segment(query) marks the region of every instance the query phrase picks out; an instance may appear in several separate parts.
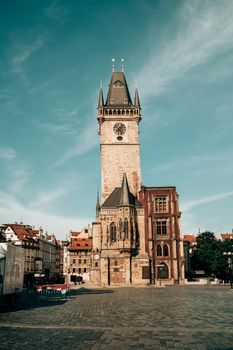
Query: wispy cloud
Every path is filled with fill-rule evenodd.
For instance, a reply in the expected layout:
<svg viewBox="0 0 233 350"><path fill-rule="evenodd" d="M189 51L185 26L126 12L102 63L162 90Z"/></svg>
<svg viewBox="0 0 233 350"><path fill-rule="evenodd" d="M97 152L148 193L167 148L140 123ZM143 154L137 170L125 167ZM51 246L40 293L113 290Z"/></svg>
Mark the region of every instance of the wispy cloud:
<svg viewBox="0 0 233 350"><path fill-rule="evenodd" d="M49 214L42 211L29 208L19 202L16 198L11 196L5 192L0 191L0 211L1 223L14 222L18 219L20 222L21 218L25 223L33 225L37 227L43 226L41 227L51 233L55 234L58 239L64 239L66 234L71 230L76 230L81 229L86 226L87 223L91 221L91 218L85 217L86 218L80 217L75 218L71 217L59 216Z"/></svg>
<svg viewBox="0 0 233 350"><path fill-rule="evenodd" d="M29 59L32 55L34 53L43 47L47 39L47 34L43 33L40 33L37 37L29 40L23 39L22 39L16 44L15 45L14 50L13 48L14 53L11 59L11 63L12 71L16 73L22 71L22 64Z"/></svg>
<svg viewBox="0 0 233 350"><path fill-rule="evenodd" d="M181 204L181 207L182 211L186 212L195 207L200 205L216 201L224 199L228 197L233 196L233 190L230 191L221 193L208 196L197 199L195 199L185 203L185 202Z"/></svg>
<svg viewBox="0 0 233 350"><path fill-rule="evenodd" d="M16 195L22 195L22 193L25 197L27 191L25 188L28 183L33 172L31 168L27 162L25 161L19 161L12 163L10 168L9 169L9 176L8 181L9 179L8 187L9 193Z"/></svg>
<svg viewBox="0 0 233 350"><path fill-rule="evenodd" d="M206 62L221 51L229 49L233 47L233 23L232 19L233 15L233 1L201 1L197 0L192 2L184 2L182 7L178 8L176 15L180 22L178 31L174 37L164 37L164 44L158 52L157 49L152 54L149 60L145 62L145 67L138 73L137 80L141 87L141 94L144 98L159 94L175 79L183 76L188 71L194 67Z"/></svg>
<svg viewBox="0 0 233 350"><path fill-rule="evenodd" d="M98 138L96 137L97 133L96 123L95 118L91 117L88 122L83 129L84 130L78 130L77 133L77 141L76 139L73 145L56 163L52 165L52 168L58 167L74 157L83 155L90 151L92 148L96 146L98 142Z"/></svg>
<svg viewBox="0 0 233 350"><path fill-rule="evenodd" d="M177 162L171 161L171 162L160 164L157 165L148 170L149 173L153 172L158 173L166 171L176 166L177 164Z"/></svg>
<svg viewBox="0 0 233 350"><path fill-rule="evenodd" d="M16 157L16 152L13 148L9 147L7 148L0 148L0 159L11 160L15 159Z"/></svg>
<svg viewBox="0 0 233 350"><path fill-rule="evenodd" d="M77 132L72 125L68 124L49 123L48 123L41 123L40 126L42 128L49 132L55 133L59 133L63 134L72 135L77 134Z"/></svg>
<svg viewBox="0 0 233 350"><path fill-rule="evenodd" d="M21 80L25 85L29 85L30 80L26 72L26 64L32 56L44 47L50 36L48 32L43 32L35 33L35 30L32 29L30 34L26 33L22 33L15 35L12 40L14 40L11 49L9 53L9 73L18 75L21 79Z"/></svg>
<svg viewBox="0 0 233 350"><path fill-rule="evenodd" d="M148 173L161 173L171 169L175 169L178 171L182 166L183 172L194 175L201 174L206 174L211 173L224 175L228 174L233 173L233 163L232 159L233 149L231 148L226 148L218 151L212 150L207 150L201 155L192 155L178 158L174 161L169 161L165 163L161 163L154 166L148 170Z"/></svg>
<svg viewBox="0 0 233 350"><path fill-rule="evenodd" d="M63 178L59 180L53 188L50 188L46 190L41 190L38 195L39 196L34 196L32 201L30 203L30 208L35 208L39 209L43 208L45 209L47 205L56 202L70 192L76 189L80 186L81 180L78 174L74 172L73 173L69 172L71 173L65 173Z"/></svg>
<svg viewBox="0 0 233 350"><path fill-rule="evenodd" d="M47 7L44 11L45 15L49 18L55 21L58 21L64 24L69 21L69 10L60 4L58 0L53 0L55 1L52 1L51 5Z"/></svg>

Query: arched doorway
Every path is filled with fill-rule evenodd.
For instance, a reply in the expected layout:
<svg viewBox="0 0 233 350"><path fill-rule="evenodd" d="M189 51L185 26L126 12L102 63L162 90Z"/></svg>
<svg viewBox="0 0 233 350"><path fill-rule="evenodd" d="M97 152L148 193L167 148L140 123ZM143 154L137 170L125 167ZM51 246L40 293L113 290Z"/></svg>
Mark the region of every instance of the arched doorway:
<svg viewBox="0 0 233 350"><path fill-rule="evenodd" d="M168 279L169 277L169 271L168 267L166 263L163 262L159 264L161 265L157 267L157 275L158 279Z"/></svg>

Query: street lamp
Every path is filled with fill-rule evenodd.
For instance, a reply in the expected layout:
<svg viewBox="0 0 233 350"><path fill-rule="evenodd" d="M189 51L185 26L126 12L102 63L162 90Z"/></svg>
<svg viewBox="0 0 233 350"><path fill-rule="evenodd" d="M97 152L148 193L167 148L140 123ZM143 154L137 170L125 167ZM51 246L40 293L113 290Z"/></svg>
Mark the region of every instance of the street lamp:
<svg viewBox="0 0 233 350"><path fill-rule="evenodd" d="M232 259L233 255L233 252L231 252L227 251L229 252L224 252L223 255L228 256L228 264L230 271L230 287L232 290L233 286L233 277L232 279L233 275L232 277L233 273L233 263Z"/></svg>

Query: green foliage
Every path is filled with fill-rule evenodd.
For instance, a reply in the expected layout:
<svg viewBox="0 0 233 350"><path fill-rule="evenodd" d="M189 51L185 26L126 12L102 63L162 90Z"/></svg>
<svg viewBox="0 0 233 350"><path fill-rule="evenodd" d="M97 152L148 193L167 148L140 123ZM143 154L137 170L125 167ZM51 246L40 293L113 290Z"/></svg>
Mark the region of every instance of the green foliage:
<svg viewBox="0 0 233 350"><path fill-rule="evenodd" d="M230 239L223 242L216 238L213 232L206 231L198 235L196 240L197 244L192 248L191 257L191 268L193 271L200 270L204 270L206 275L209 276L213 275L216 277L223 279L228 279L230 272L228 266L227 257L223 254L224 252L233 251L233 243Z"/></svg>

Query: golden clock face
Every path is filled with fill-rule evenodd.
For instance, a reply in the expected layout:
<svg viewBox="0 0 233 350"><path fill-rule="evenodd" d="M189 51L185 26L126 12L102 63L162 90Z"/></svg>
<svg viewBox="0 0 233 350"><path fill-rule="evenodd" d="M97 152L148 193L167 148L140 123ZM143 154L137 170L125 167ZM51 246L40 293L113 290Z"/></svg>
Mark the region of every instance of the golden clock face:
<svg viewBox="0 0 233 350"><path fill-rule="evenodd" d="M126 131L126 126L122 123L116 123L113 128L114 132L118 135L123 135Z"/></svg>

